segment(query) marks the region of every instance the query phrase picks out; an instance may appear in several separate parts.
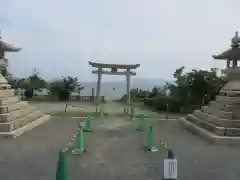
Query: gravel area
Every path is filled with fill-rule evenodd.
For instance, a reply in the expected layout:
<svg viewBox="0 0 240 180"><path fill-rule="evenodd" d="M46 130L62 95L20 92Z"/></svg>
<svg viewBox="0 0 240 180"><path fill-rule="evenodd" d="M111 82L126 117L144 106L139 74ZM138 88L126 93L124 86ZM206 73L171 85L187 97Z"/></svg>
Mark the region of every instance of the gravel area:
<svg viewBox="0 0 240 180"><path fill-rule="evenodd" d="M220 180L240 180L240 166L239 168L240 152L239 154L240 147L234 147L214 145L209 143L200 137L191 133L186 130L182 126L179 121L148 121L153 124L155 134L157 140L164 140L173 151L177 157L179 164L179 174L181 179L188 180L211 180L215 179ZM160 169L162 162L158 163L153 167L156 169ZM160 159L159 154L153 154L156 155L155 159Z"/></svg>
<svg viewBox="0 0 240 180"><path fill-rule="evenodd" d="M16 179L21 180L51 180L55 179L55 173L58 151L64 147L65 147L68 141L76 128L78 119L63 119L59 118L57 119L53 119L35 128L31 131L25 133L21 136L14 139L0 139L0 180L12 180Z"/></svg>
<svg viewBox="0 0 240 180"><path fill-rule="evenodd" d="M136 179L141 180L157 180L162 179L163 173L163 160L166 154L158 141L163 140L171 148L177 157L179 164L179 171L180 179L189 180L240 180L240 168L239 163L240 157L239 148L235 147L226 147L209 144L198 136L193 135L184 129L178 121L147 120L153 127L159 152L150 153L144 152L140 147L141 144L146 144L147 131L139 132L135 130L137 126L137 121L131 122L123 118L115 117L109 117L101 120L96 118L93 123L94 132L85 134L85 139L87 152L79 156L68 156L69 172L69 180L75 180L79 179L84 180L105 180L109 179L120 180ZM68 141L72 136L80 119L72 118L53 118L53 119L16 139L0 139L0 170L1 180L11 180L15 179L22 180L51 180L55 179L56 166L58 151L66 146Z"/></svg>

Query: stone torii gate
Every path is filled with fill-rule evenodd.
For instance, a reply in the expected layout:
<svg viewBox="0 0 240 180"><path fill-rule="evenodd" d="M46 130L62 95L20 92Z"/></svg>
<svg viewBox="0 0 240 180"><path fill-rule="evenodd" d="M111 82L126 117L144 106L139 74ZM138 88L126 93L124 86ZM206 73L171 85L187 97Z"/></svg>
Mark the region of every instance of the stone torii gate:
<svg viewBox="0 0 240 180"><path fill-rule="evenodd" d="M100 101L101 83L102 76L103 74L112 75L125 75L126 77L126 98L127 112L129 112L130 107L131 103L130 88L130 76L132 76L136 75L136 72L132 72L132 69L136 69L141 66L139 65L141 64L110 64L98 63L90 61L89 60L89 65L93 66L91 67L97 68L97 70L93 70L92 73L93 74L97 74L98 76L97 80L96 99L96 105L98 109ZM122 71L119 71L120 70ZM126 71L123 71L124 70Z"/></svg>

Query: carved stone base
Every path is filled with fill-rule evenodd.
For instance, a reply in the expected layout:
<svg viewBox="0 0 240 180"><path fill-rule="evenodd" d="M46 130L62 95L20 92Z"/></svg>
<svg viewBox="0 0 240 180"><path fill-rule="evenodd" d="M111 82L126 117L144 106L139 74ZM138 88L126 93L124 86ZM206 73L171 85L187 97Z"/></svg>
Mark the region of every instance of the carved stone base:
<svg viewBox="0 0 240 180"><path fill-rule="evenodd" d="M8 83L7 85L7 81L0 73L0 136L16 137L22 134L26 131L30 130L44 122L45 122L50 119L50 115L45 115L39 111L37 111L35 107L29 106L27 101L20 101L19 97L14 95L14 90L9 88L11 87Z"/></svg>
<svg viewBox="0 0 240 180"><path fill-rule="evenodd" d="M240 92L240 81L231 81L226 84L222 90L220 91L220 95L216 96L216 101L211 101L208 106L204 106L199 110L195 110L193 114L189 114L186 118L182 118L181 121L185 126L189 130L206 138L211 142L221 144L240 144L240 97L238 92Z"/></svg>

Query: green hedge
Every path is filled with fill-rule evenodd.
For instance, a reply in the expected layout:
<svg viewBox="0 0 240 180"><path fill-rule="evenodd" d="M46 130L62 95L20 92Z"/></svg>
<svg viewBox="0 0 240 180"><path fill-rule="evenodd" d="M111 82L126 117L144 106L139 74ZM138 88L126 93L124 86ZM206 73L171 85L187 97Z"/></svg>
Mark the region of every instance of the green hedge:
<svg viewBox="0 0 240 180"><path fill-rule="evenodd" d="M168 111L171 112L180 112L182 104L181 102L171 97L167 96L159 96L161 97L147 98L144 100L144 105L145 105L155 108L157 110L162 111L166 111L167 109L167 103L168 105Z"/></svg>

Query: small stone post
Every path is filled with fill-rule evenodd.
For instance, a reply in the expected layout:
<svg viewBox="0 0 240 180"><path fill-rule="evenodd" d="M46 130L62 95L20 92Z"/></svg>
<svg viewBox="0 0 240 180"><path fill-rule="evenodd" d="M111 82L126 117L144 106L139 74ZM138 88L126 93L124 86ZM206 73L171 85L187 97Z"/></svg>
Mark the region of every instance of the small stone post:
<svg viewBox="0 0 240 180"><path fill-rule="evenodd" d="M163 180L177 180L178 178L178 171L177 160L175 156L172 151L173 150L167 149L167 158L164 159L164 175Z"/></svg>
<svg viewBox="0 0 240 180"><path fill-rule="evenodd" d="M103 104L100 104L100 117L102 118L104 114L104 109Z"/></svg>

